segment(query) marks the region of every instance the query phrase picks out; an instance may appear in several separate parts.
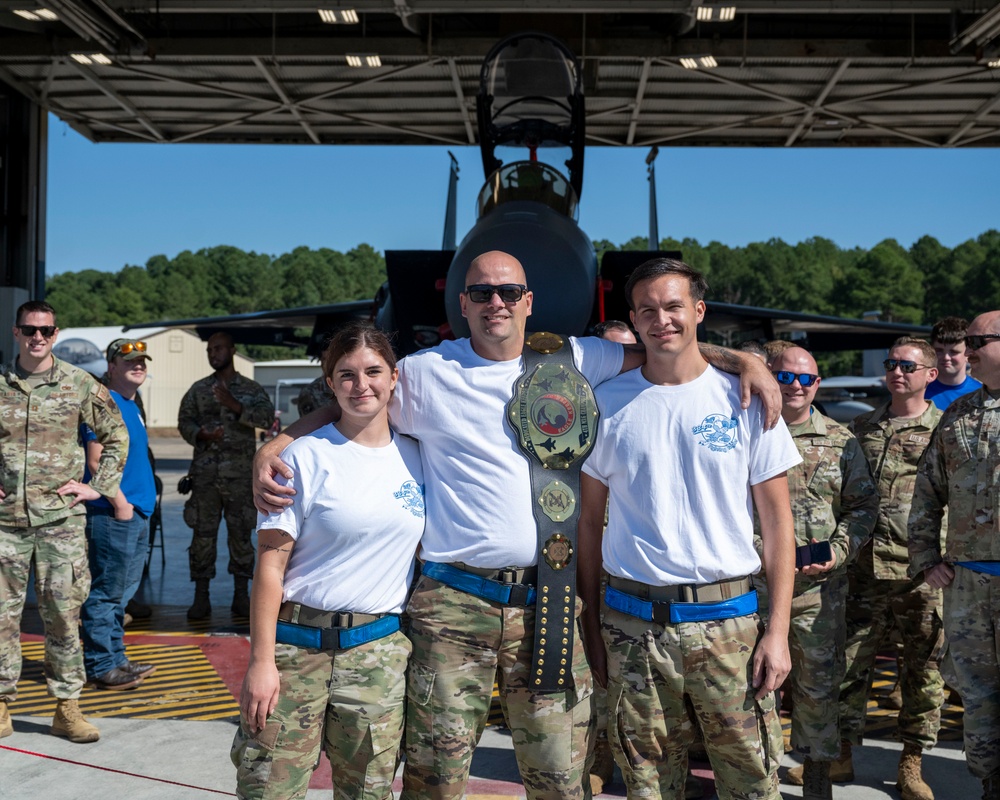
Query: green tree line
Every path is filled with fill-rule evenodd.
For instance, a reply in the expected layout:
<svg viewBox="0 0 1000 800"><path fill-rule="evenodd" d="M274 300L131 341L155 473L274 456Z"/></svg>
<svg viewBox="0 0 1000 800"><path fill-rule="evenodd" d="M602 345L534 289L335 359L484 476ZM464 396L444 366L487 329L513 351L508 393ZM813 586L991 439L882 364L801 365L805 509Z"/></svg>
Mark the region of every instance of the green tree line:
<svg viewBox="0 0 1000 800"><path fill-rule="evenodd" d="M777 238L734 248L715 241L704 245L693 239L662 239L660 250L680 250L686 261L706 274L710 285L709 300L849 317L877 310L884 320L929 324L946 314L970 317L985 310L1000 308L1000 231L990 230L951 249L927 235L907 249L890 238L869 249L839 247L829 239L813 238L791 245ZM248 252L228 245L178 253L176 257L154 256L143 267L128 265L116 272L89 270L57 274L47 281L47 298L58 311L61 327L109 325L220 315L339 302L373 297L386 275L384 257L368 244L361 244L347 252L301 247L279 256ZM605 240L594 243L599 253L610 249L647 250L647 238L637 237L619 246ZM289 350L247 348L254 357L290 356Z"/></svg>

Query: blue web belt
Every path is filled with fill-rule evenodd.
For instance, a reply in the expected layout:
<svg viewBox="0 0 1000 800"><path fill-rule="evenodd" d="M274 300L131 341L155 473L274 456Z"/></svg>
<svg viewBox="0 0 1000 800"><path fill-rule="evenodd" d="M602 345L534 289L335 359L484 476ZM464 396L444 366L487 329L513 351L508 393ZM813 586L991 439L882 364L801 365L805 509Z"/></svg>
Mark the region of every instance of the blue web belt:
<svg viewBox="0 0 1000 800"><path fill-rule="evenodd" d="M605 588L605 601L610 608L641 619L662 624L676 624L686 622L698 622L727 619L752 614L758 610L758 600L756 590L725 600L712 602L648 601L616 589L610 585Z"/></svg>
<svg viewBox="0 0 1000 800"><path fill-rule="evenodd" d="M961 561L954 564L976 572L988 574L992 576L1000 576L1000 561Z"/></svg>
<svg viewBox="0 0 1000 800"><path fill-rule="evenodd" d="M422 573L450 587L487 600L511 606L528 606L535 604L536 588L525 584L507 584L466 572L445 563L435 562L425 562L422 567Z"/></svg>
<svg viewBox="0 0 1000 800"><path fill-rule="evenodd" d="M305 648L329 650L346 650L382 638L400 630L399 616L390 614L365 624L347 628L319 628L278 620L276 632L276 642Z"/></svg>

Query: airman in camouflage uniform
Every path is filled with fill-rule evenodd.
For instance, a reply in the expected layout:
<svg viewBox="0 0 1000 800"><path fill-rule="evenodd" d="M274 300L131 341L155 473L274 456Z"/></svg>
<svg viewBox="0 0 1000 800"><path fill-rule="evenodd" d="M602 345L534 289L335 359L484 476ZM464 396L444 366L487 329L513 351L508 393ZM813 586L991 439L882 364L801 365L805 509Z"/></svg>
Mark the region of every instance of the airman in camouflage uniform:
<svg viewBox="0 0 1000 800"><path fill-rule="evenodd" d="M965 340L973 374L984 386L955 400L944 413L919 465L909 524L910 576L923 576L931 587L943 587L944 627L947 648L941 667L945 679L961 693L965 709L964 726L965 750L970 771L983 781L985 800L1000 800L1000 310L978 316L970 326ZM941 525L947 510L946 534L942 542Z"/></svg>
<svg viewBox="0 0 1000 800"><path fill-rule="evenodd" d="M840 728L842 755L833 779L854 780L850 746L862 743L876 655L892 625L900 631L903 647L901 676L902 706L898 718L898 730L905 747L900 761L898 786L905 800L933 800L933 793L921 776L921 752L937 742L944 685L936 662L943 640L941 621L941 592L919 579L908 579L908 521L918 463L942 414L935 405L924 398L925 389L937 374L935 352L926 341L904 337L890 348L886 374L892 402L855 418L850 425L867 457L880 495L880 507L872 541L864 546L848 570L849 579L846 646L847 670L840 694Z"/></svg>
<svg viewBox="0 0 1000 800"><path fill-rule="evenodd" d="M248 581L253 575L254 559L251 537L256 520L251 488L251 468L256 449L255 428L269 428L274 420L274 406L264 389L257 383L237 373L233 365L235 349L229 334L217 333L208 340L207 352L214 374L195 382L182 399L178 415L178 428L183 438L195 447L190 471L194 487L184 509L184 521L194 530L189 555L190 576L196 585L195 601L188 612L189 619L204 619L211 613L209 582L215 575L218 528L220 520L225 514L230 558L228 570L236 580L232 612L242 616L249 615Z"/></svg>
<svg viewBox="0 0 1000 800"><path fill-rule="evenodd" d="M824 416L811 405L820 383L815 359L801 347L785 349L770 365L781 383L784 418L804 462L789 471L788 482L798 547L817 541L830 541L833 560L804 567L797 572L792 603L790 638L793 704L791 746L806 757L803 776L805 798L827 798L832 796L829 774L830 762L839 757L838 700L844 670L846 567L871 536L878 510L878 497L866 460L857 440L845 427Z"/></svg>
<svg viewBox="0 0 1000 800"><path fill-rule="evenodd" d="M89 592L90 582L85 534L85 508L77 491L84 474L85 452L79 437L80 424L87 424L104 447L98 469L88 486L110 498L118 492L128 443L127 430L107 388L82 371L50 355L57 333L54 310L46 302L32 301L19 307L14 335L20 349L16 362L4 370L0 383L0 643L0 738L12 733L7 703L14 701L22 662L19 631L30 568L34 561L38 606L45 628L45 671L48 690L58 701L52 732L80 743L98 740L98 730L81 717L77 703L86 678L78 627L81 607Z"/></svg>
<svg viewBox="0 0 1000 800"><path fill-rule="evenodd" d="M335 402L324 377L320 376L304 387L299 393L296 403L300 417L305 416L317 409L331 405Z"/></svg>

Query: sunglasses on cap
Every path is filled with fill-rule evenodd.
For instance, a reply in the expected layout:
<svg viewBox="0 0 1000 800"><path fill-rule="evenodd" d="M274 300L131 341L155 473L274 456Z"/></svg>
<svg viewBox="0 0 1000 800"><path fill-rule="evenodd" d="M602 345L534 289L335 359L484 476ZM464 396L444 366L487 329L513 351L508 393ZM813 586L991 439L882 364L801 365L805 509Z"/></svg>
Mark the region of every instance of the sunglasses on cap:
<svg viewBox="0 0 1000 800"><path fill-rule="evenodd" d="M20 325L16 326L20 330L21 334L29 338L34 336L36 332L40 332L44 338L49 339L55 334L57 327L53 325L40 326L28 325Z"/></svg>
<svg viewBox="0 0 1000 800"><path fill-rule="evenodd" d="M473 303L488 303L492 297L496 293L504 303L515 303L520 301L527 289L526 285L516 284L505 284L496 286L487 284L479 284L466 286L466 294Z"/></svg>
<svg viewBox="0 0 1000 800"><path fill-rule="evenodd" d="M142 341L137 341L133 342L128 342L124 343L117 348L118 355L128 355L134 351L136 352L145 353L147 348L146 342Z"/></svg>
<svg viewBox="0 0 1000 800"><path fill-rule="evenodd" d="M918 364L914 361L894 359L887 359L883 361L883 366L886 372L891 372L898 367L903 374L911 374L919 370L929 369L933 367Z"/></svg>
<svg viewBox="0 0 1000 800"><path fill-rule="evenodd" d="M784 385L791 385L797 379L801 387L808 388L819 379L820 375L805 373L796 373L789 371L780 371L773 373L777 381Z"/></svg>
<svg viewBox="0 0 1000 800"><path fill-rule="evenodd" d="M989 340L1000 340L1000 334L984 334L980 335L966 335L964 339L967 351L975 351L987 345Z"/></svg>

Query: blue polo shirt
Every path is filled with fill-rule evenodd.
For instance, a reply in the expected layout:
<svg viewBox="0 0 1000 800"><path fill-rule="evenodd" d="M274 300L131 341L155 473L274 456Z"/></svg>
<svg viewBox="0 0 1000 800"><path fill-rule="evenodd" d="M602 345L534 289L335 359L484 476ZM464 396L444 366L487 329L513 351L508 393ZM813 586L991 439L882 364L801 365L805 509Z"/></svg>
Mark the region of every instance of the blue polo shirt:
<svg viewBox="0 0 1000 800"><path fill-rule="evenodd" d="M959 397L976 391L982 384L970 376L966 376L965 380L960 384L953 386L942 383L938 378L928 385L925 394L925 399L932 401L942 412L955 400Z"/></svg>
<svg viewBox="0 0 1000 800"><path fill-rule="evenodd" d="M145 517L149 517L155 509L156 493L152 467L148 455L148 435L137 403L133 400L129 400L112 390L111 394L119 408L129 434L129 446L120 487L128 502ZM88 507L103 508L111 508L110 502L103 496L97 500L87 502ZM84 442L97 441L96 435L86 426L81 426ZM90 482L89 469L85 471L84 482Z"/></svg>

